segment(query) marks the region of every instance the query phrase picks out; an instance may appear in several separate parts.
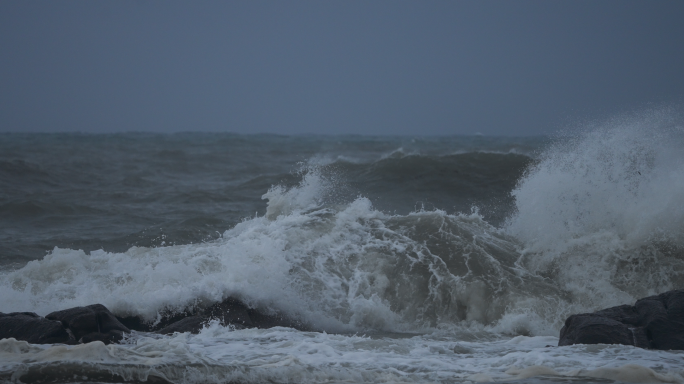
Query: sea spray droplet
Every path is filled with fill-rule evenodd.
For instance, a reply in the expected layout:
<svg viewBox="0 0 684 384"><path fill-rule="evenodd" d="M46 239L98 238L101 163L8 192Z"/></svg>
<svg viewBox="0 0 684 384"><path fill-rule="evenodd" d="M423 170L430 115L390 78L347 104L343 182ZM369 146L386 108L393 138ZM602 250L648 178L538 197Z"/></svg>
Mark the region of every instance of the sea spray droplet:
<svg viewBox="0 0 684 384"><path fill-rule="evenodd" d="M679 115L669 110L657 110L597 123L589 129L559 140L542 154L539 161L531 167L512 193L515 198L517 211L507 222L506 231L523 242L525 251L520 264L530 271L550 278L571 294L580 311L612 306L682 286L684 282L684 239L681 235L684 228L684 130Z"/></svg>

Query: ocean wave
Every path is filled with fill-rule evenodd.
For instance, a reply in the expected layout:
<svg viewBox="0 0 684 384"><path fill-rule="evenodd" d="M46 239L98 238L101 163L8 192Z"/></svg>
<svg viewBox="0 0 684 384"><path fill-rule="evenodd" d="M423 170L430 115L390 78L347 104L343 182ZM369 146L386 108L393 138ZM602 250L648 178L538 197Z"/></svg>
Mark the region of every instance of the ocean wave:
<svg viewBox="0 0 684 384"><path fill-rule="evenodd" d="M392 331L414 331L462 323L489 325L496 323L513 303L530 301L530 296L545 300L532 291L553 291L554 287L516 267L517 254L515 241L487 223L476 213L451 215L441 211L421 211L403 215L389 215L374 209L368 199L360 197L348 204L332 204L327 200L335 185L318 172L309 172L296 188L273 187L264 197L270 201L265 215L246 220L224 233L221 239L200 244L152 248L132 248L123 253L91 252L55 248L50 254L0 278L1 306L4 310L47 312L71 306L102 303L120 316L138 315L152 322L163 314L209 304L232 295L253 306L278 310L303 319L318 329L344 332L365 329Z"/></svg>
<svg viewBox="0 0 684 384"><path fill-rule="evenodd" d="M582 303L589 309L632 302L637 298L684 286L684 190L684 126L679 115L670 110L655 110L595 123L586 129L563 138L547 149L519 182L512 194L515 199L516 212L506 223L506 232L523 243L521 263L532 273L546 276L573 293L573 301Z"/></svg>
<svg viewBox="0 0 684 384"><path fill-rule="evenodd" d="M678 287L684 283L684 258L681 235L683 214L684 160L681 126L651 117L644 120L628 120L594 129L552 146L536 160L523 155L475 152L435 156L413 155L384 157L368 164L343 161L304 167L286 183L273 185L262 197L268 201L264 214L246 218L216 239L197 244L131 248L124 252L91 251L55 248L46 257L0 275L0 307L5 311L34 311L42 314L72 306L102 303L119 316L140 316L153 323L166 314L209 305L231 296L259 309L276 310L301 319L316 329L332 332L417 332L463 328L518 335L555 335L569 314L632 302L635 298ZM495 191L491 202L513 190L509 203L517 209L500 228L478 210L419 209L404 213L380 208L372 196L375 180L400 197L404 182L424 191L434 188L440 196L467 201L482 190ZM253 182L260 185L269 180L257 175ZM518 174L524 175L513 189Z"/></svg>

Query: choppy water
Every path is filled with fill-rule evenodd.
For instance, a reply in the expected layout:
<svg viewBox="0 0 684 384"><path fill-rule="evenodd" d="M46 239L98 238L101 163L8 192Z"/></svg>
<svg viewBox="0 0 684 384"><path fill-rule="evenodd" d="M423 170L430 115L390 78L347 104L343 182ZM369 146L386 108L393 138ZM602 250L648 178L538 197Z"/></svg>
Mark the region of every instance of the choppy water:
<svg viewBox="0 0 684 384"><path fill-rule="evenodd" d="M333 137L212 134L57 134L0 134L0 312L33 311L43 315L58 309L101 302L119 316L137 315L153 321L159 314L237 297L255 308L283 311L321 332L304 332L285 328L237 330L213 324L197 335L149 336L135 334L123 345L41 346L10 340L0 341L0 378L7 380L113 381L161 378L175 382L251 382L302 383L522 381L527 382L684 382L682 351L647 351L631 347L607 345L555 347L560 327L568 314L628 303L641 297L684 286L684 129L678 117L664 110L607 121L558 139L469 137L423 138L344 136Z"/></svg>

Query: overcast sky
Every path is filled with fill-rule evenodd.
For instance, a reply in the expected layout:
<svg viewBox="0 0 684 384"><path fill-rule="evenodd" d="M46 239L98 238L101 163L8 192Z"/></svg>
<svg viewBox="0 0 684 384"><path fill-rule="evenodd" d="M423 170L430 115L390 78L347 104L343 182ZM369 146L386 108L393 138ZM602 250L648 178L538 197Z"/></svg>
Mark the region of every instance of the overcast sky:
<svg viewBox="0 0 684 384"><path fill-rule="evenodd" d="M406 134L418 135L483 134L525 135L551 133L569 121L643 108L651 103L681 103L684 98L684 1L262 1L0 1L0 131L73 131L96 132L137 131L228 131L245 133Z"/></svg>

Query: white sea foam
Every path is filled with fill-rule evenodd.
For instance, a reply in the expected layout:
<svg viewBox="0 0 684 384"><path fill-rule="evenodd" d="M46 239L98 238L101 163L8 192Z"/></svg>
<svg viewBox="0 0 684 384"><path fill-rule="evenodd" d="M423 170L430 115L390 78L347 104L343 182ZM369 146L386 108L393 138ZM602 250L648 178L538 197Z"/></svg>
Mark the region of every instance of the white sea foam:
<svg viewBox="0 0 684 384"><path fill-rule="evenodd" d="M485 382L521 379L543 375L582 377L584 382L591 382L592 378L609 379L627 382L682 383L681 352L647 351L629 346L583 345L564 347L548 347L558 341L553 337L519 337L509 340L486 338L456 342L441 333L406 337L373 337L304 332L283 328L233 331L214 323L197 335L180 334L164 337L133 336L127 344L106 346L99 342L76 346L36 346L11 339L0 341L0 373L14 371L16 376L49 369L56 361L80 375L95 377L103 372L129 380L144 380L154 375L175 382L299 382L303 383L344 382L380 383L385 382Z"/></svg>
<svg viewBox="0 0 684 384"><path fill-rule="evenodd" d="M508 222L506 230L524 243L524 256L519 263L531 272L549 277L574 296L574 302L582 305L586 310L632 302L637 298L684 286L684 239L681 235L684 225L684 128L672 111L658 110L599 123L588 129L561 140L545 152L535 166L530 169L513 192L516 202L517 212Z"/></svg>
<svg viewBox="0 0 684 384"><path fill-rule="evenodd" d="M263 196L270 201L265 216L248 219L224 233L221 239L207 243L153 248L132 248L123 253L91 252L56 248L42 260L32 261L21 269L0 275L0 306L5 311L34 311L42 315L68 307L101 303L120 316L136 315L155 322L164 312L179 312L194 306L208 305L232 295L255 307L282 311L307 322L316 328L331 331L375 330L396 331L418 331L447 326L493 326L509 308L517 308L516 319L499 325L498 331L513 333L553 334L556 320L525 321L523 311L539 317L533 309L551 305L558 300L559 292L549 295L551 301L538 292L551 293L556 290L540 279L515 266L518 256L515 243L485 222L477 213L453 215L440 211L415 212L405 216L385 214L374 209L368 199L360 197L347 204L328 204L328 197L333 191L334 182L313 170L305 175L300 185L290 189L275 186Z"/></svg>
<svg viewBox="0 0 684 384"><path fill-rule="evenodd" d="M490 226L477 214L448 214L442 211L421 211L403 215L389 215L374 209L368 199L361 197L345 203L332 198L340 181L313 168L304 168L302 182L292 189L274 185L263 197L269 201L266 215L245 220L223 234L222 238L208 243L152 248L132 248L123 253L91 252L55 248L49 255L18 270L0 274L0 306L5 311L34 311L41 314L73 306L102 303L119 315L139 315L153 322L165 312L175 312L220 301L232 295L255 307L283 311L319 329L338 332L368 330L421 332L444 327L472 327L510 334L556 335L567 314L632 302L635 298L683 285L684 272L677 229L682 229L684 177L682 130L665 119L647 120L625 120L587 132L550 148L520 182L514 193L518 210L503 231Z"/></svg>
<svg viewBox="0 0 684 384"><path fill-rule="evenodd" d="M59 369L98 377L105 371L127 380L143 380L155 376L178 382L486 382L552 376L631 382L683 383L681 352L647 351L628 346L582 345L554 348L562 321L571 313L633 302L635 298L684 285L683 245L684 133L667 114L646 117L615 120L558 143L540 156L515 189L517 211L502 230L491 226L477 213L451 214L438 210L396 215L379 212L364 196L342 202L334 198L340 181L317 170L325 162L311 161L297 187L275 186L263 195L269 202L265 216L246 219L212 242L151 248L134 247L125 252L84 251L55 248L50 254L19 269L0 273L0 307L4 311L34 311L42 315L68 307L102 303L118 315L136 315L155 322L164 312L177 312L234 297L263 310L278 310L303 320L324 333L303 332L282 328L237 331L212 323L198 335L180 334L169 336L135 334L123 345L36 346L10 339L0 341L0 375L13 371L16 379L32 372L51 372L59 378Z"/></svg>

